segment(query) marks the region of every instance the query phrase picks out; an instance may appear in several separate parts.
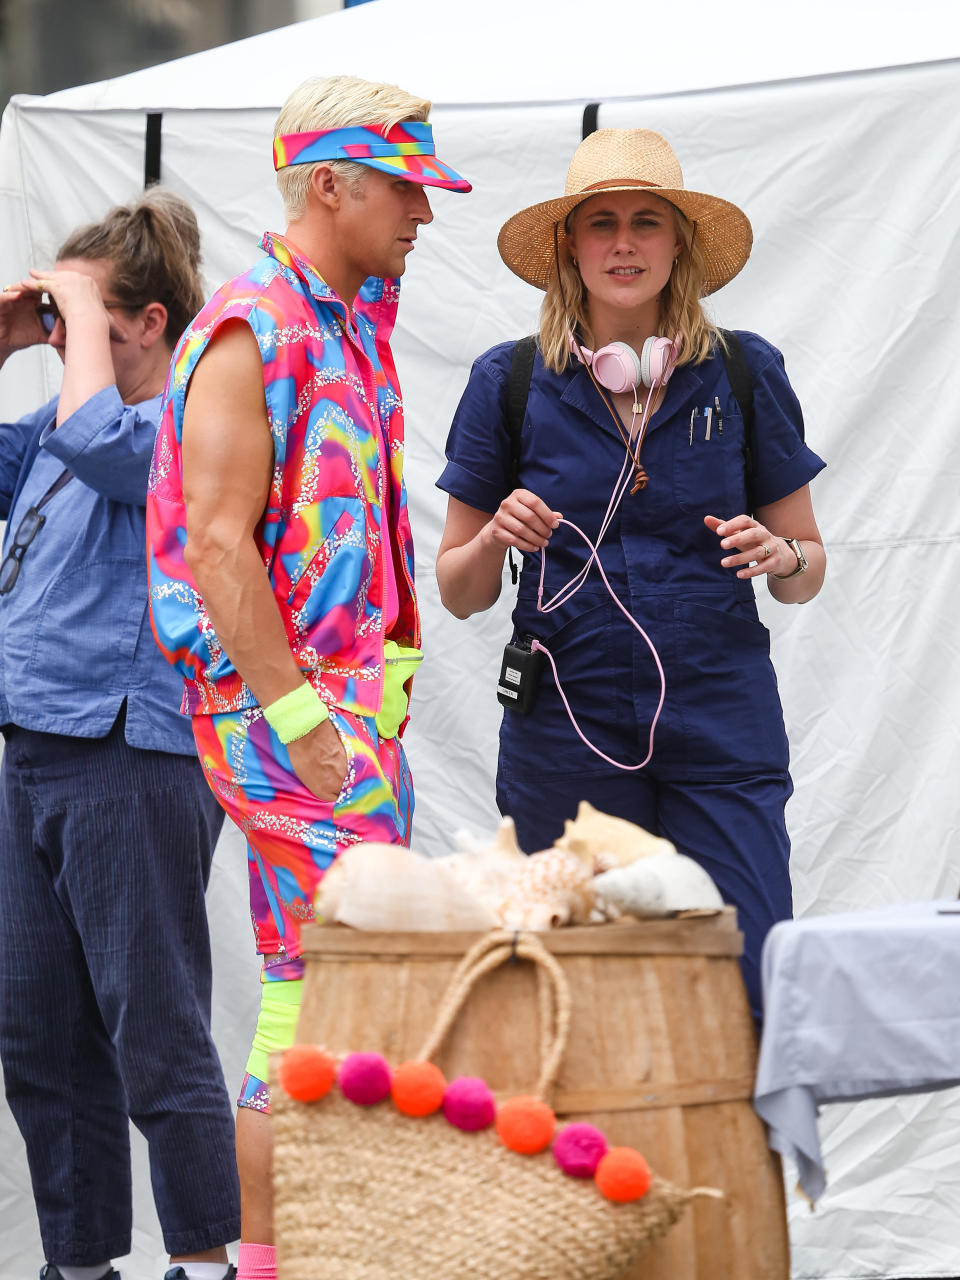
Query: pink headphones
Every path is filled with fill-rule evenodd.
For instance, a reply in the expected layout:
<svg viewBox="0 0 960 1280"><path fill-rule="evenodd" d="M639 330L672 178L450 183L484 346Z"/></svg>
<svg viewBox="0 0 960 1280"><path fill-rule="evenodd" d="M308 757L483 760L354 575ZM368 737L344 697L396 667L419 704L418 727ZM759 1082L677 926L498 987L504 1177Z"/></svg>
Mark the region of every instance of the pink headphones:
<svg viewBox="0 0 960 1280"><path fill-rule="evenodd" d="M573 334L570 335L570 350L583 363L588 363L602 386L615 393L626 392L641 384L649 388L654 385L665 386L679 357L680 342L663 337L646 338L639 356L629 344L617 340L594 352L580 346Z"/></svg>

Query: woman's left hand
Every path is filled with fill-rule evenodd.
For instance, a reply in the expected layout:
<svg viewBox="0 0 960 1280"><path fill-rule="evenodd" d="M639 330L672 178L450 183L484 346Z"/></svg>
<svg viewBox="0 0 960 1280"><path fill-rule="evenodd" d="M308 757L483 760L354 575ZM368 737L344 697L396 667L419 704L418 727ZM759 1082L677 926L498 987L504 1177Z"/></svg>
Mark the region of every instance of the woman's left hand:
<svg viewBox="0 0 960 1280"><path fill-rule="evenodd" d="M720 546L727 554L720 562L726 568L736 568L738 578L752 578L767 574L786 575L796 569L797 561L795 554L780 537L771 533L765 526L746 514L741 514L725 520L709 515L704 517L705 524L721 539Z"/></svg>

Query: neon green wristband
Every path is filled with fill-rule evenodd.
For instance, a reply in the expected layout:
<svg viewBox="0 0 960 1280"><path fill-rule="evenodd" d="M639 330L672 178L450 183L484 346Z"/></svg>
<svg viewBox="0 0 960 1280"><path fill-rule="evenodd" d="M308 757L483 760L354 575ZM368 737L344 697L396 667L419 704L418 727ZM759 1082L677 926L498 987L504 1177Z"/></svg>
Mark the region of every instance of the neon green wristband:
<svg viewBox="0 0 960 1280"><path fill-rule="evenodd" d="M328 718L329 714L328 708L314 688L305 681L302 685L263 708L264 717L284 745L288 744L306 735Z"/></svg>

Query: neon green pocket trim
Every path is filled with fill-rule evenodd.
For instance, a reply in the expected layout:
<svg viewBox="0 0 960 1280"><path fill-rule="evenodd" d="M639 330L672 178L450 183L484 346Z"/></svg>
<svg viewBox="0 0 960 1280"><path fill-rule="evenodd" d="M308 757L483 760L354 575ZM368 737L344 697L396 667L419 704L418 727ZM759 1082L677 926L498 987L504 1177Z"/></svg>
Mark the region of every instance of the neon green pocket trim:
<svg viewBox="0 0 960 1280"><path fill-rule="evenodd" d="M423 652L410 646L401 646L394 641L386 640L384 648L384 677L382 706L375 718L376 727L381 738L394 738L407 713L408 697L404 686L423 661Z"/></svg>
<svg viewBox="0 0 960 1280"><path fill-rule="evenodd" d="M261 985L261 1004L252 1045L246 1066L247 1073L263 1081L269 1080L269 1056L288 1048L293 1044L302 997L303 979L267 982Z"/></svg>

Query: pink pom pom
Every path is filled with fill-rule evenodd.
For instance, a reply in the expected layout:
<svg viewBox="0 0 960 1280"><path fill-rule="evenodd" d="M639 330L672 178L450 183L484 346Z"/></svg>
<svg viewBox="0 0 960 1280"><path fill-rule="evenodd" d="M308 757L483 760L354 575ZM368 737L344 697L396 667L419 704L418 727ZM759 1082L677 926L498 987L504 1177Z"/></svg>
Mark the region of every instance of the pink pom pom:
<svg viewBox="0 0 960 1280"><path fill-rule="evenodd" d="M349 1100L359 1105L369 1106L381 1102L391 1094L391 1072L386 1060L378 1053L355 1053L347 1056L340 1067L338 1078L342 1093Z"/></svg>
<svg viewBox="0 0 960 1280"><path fill-rule="evenodd" d="M583 1123L573 1123L561 1130L554 1140L552 1149L555 1160L563 1172L571 1176L583 1178L592 1178L600 1161L607 1151L608 1143L603 1133L594 1126Z"/></svg>
<svg viewBox="0 0 960 1280"><path fill-rule="evenodd" d="M448 1085L444 1095L442 1107L445 1118L454 1126L465 1131L477 1131L492 1125L496 1115L495 1098L487 1085L481 1078L469 1077L459 1077Z"/></svg>

